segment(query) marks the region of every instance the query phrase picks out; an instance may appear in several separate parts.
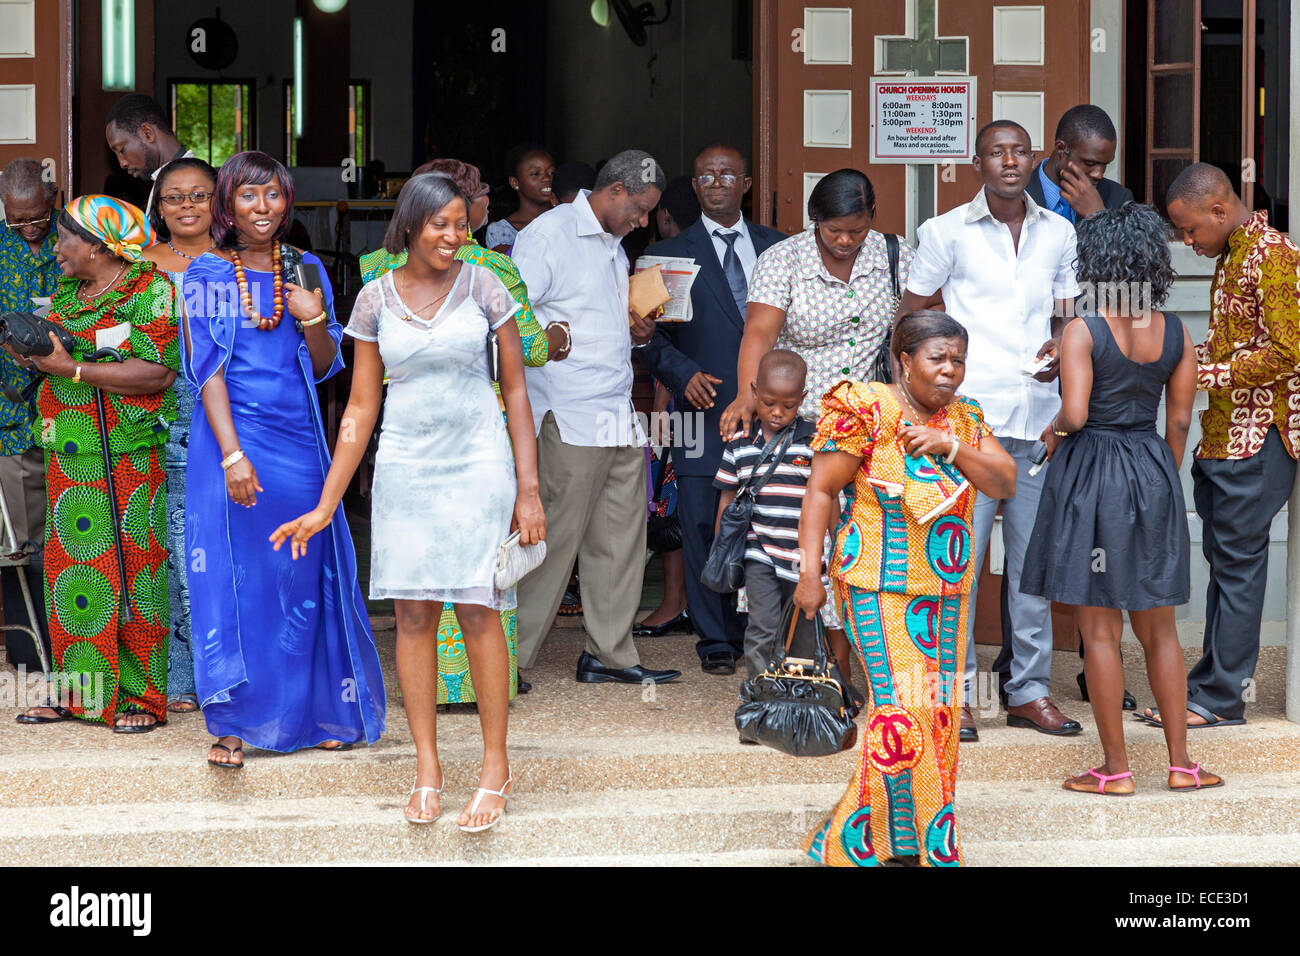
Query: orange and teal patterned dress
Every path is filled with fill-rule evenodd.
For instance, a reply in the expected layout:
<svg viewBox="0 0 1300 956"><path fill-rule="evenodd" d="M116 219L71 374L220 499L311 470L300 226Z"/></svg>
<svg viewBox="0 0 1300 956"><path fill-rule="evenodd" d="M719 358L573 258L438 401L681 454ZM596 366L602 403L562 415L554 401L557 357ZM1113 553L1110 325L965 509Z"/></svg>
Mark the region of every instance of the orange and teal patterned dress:
<svg viewBox="0 0 1300 956"><path fill-rule="evenodd" d="M145 395L103 394L116 501L109 500L93 387L50 375L39 388L33 436L46 451L48 511L44 568L46 602L55 667L75 690L62 701L81 719L110 724L116 715L133 706L165 721L169 628L164 471L159 457L178 408L172 387ZM144 260L133 262L119 284L87 305L76 299L77 280L61 279L49 315L78 340L73 357L87 363L98 344L115 344L124 359L137 358L179 369L175 289L167 275ZM126 581L119 576L110 509L117 509ZM123 587L129 596L131 621L119 620Z"/></svg>
<svg viewBox="0 0 1300 956"><path fill-rule="evenodd" d="M531 309L525 284L509 256L485 248L471 240L457 251L455 259L489 269L503 282L513 299L522 306L514 318L521 340L525 364L530 367L541 367L549 360L548 339ZM438 704L476 703L463 636L453 606L448 603L443 606L438 628ZM403 265L407 259L406 251L393 255L382 248L360 256L363 283L367 283ZM515 699L518 685L516 609L501 611L502 626L507 640L510 665L509 699ZM493 384L500 398L499 384Z"/></svg>
<svg viewBox="0 0 1300 956"><path fill-rule="evenodd" d="M953 432L960 441L976 446L989 433L977 402L960 397L927 422L911 422L887 385L842 381L825 395L813 448L816 453L844 452L862 460L852 485L848 487L829 567L846 630L867 675L871 695L858 767L842 799L802 844L812 858L832 866L873 866L893 858L917 857L923 866L957 866L961 858L954 806L967 613L974 570L971 565L971 523L976 492L956 468L935 456L908 457L897 437L900 427L918 423Z"/></svg>

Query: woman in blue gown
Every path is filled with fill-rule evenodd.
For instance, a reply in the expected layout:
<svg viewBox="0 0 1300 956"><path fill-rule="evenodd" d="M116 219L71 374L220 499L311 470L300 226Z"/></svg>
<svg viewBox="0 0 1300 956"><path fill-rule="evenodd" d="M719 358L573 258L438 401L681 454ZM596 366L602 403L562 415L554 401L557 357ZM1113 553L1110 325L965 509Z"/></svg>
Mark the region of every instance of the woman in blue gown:
<svg viewBox="0 0 1300 956"><path fill-rule="evenodd" d="M228 769L243 766L242 743L280 753L308 747L338 748L362 740L373 743L384 731L385 699L381 669L358 580L353 546L340 505L322 546L294 563L287 551L275 552L267 539L280 524L316 506L330 462L315 386L343 368L339 346L343 328L334 320L331 289L317 258L280 242L292 219L293 186L287 170L264 152L244 152L232 158L221 168L211 206L218 251L197 258L185 277L188 353L183 370L198 398L189 441L186 502L196 689L209 731L218 738L207 756L210 764ZM320 269L320 291L304 289L291 282L297 261Z"/></svg>

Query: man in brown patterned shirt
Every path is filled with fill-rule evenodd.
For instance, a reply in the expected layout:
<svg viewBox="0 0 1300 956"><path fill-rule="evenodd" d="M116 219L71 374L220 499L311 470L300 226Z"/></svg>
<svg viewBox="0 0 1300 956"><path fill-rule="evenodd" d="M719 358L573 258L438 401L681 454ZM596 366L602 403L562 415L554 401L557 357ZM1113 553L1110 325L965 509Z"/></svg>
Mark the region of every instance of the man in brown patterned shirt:
<svg viewBox="0 0 1300 956"><path fill-rule="evenodd" d="M1211 289L1211 314L1207 339L1197 347L1198 388L1208 391L1208 409L1201 414L1202 435L1192 468L1195 506L1203 526L1203 550L1210 567L1203 655L1188 676L1188 725L1193 727L1244 723L1243 690L1252 680L1258 655L1271 522L1287 500L1295 480L1300 433L1300 250L1284 235L1269 226L1265 212L1251 213L1236 195L1227 176L1216 167L1197 162L1185 170L1172 182L1167 195L1169 217L1198 255L1217 258ZM1158 723L1158 715L1148 708L1147 715Z"/></svg>

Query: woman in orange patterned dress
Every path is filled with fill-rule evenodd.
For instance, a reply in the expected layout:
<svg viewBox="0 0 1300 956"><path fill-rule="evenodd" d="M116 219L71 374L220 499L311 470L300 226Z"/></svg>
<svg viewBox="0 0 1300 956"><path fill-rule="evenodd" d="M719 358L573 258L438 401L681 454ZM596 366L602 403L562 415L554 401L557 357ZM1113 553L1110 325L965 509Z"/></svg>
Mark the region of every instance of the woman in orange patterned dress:
<svg viewBox="0 0 1300 956"><path fill-rule="evenodd" d="M164 473L160 457L178 408L172 386L179 363L175 290L167 275L141 256L142 248L154 241L150 225L138 208L107 196L89 195L71 201L59 217L57 254L63 273L49 315L76 341L72 355L56 342L52 354L30 359L46 376L36 397L40 414L32 433L46 451L49 516L44 567L55 675L49 703L18 715L18 722L39 724L78 719L110 725L115 733L147 733L165 721L169 624ZM105 471L96 390L101 391L113 478L113 499ZM91 356L105 346L117 349L122 362L96 362Z"/></svg>
<svg viewBox="0 0 1300 956"><path fill-rule="evenodd" d="M891 861L906 865L959 866L960 848L953 810L958 742L967 612L974 569L971 565L971 520L976 490L1001 498L1014 492L1016 464L988 431L978 404L956 394L964 376L967 335L962 326L944 313L926 310L903 315L894 329L891 346L904 374L896 385L842 381L823 397L812 468L800 518L801 576L793 600L811 618L827 599L820 577L824 533L842 488L848 499L838 525L830 570L848 636L859 655L872 692L859 764L846 792L829 816L805 839L804 848L815 860L832 865L872 866Z"/></svg>

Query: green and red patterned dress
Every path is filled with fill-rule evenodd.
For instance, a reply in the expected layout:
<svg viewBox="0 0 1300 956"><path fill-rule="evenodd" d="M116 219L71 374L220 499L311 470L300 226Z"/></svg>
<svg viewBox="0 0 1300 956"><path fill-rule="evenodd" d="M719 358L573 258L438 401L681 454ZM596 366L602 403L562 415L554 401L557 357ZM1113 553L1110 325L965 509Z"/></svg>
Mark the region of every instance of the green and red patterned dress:
<svg viewBox="0 0 1300 956"><path fill-rule="evenodd" d="M109 502L93 387L51 375L40 385L33 435L46 451L48 510L45 559L45 594L55 669L75 690L63 703L81 719L111 724L113 717L129 707L138 708L165 722L169 622L164 471L159 457L178 408L173 390L130 396L103 393L117 502ZM118 285L86 305L76 299L77 280L61 279L49 314L78 340L75 359L84 360L99 346L114 345L125 359L138 358L178 370L179 357L174 285L151 262L134 262ZM132 621L119 621L122 582L116 558L110 507L117 507Z"/></svg>

